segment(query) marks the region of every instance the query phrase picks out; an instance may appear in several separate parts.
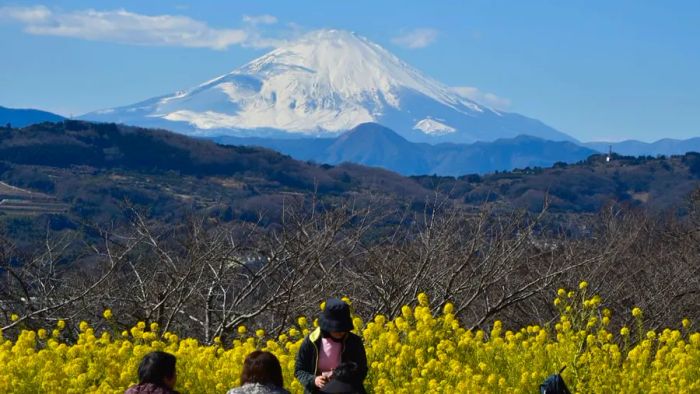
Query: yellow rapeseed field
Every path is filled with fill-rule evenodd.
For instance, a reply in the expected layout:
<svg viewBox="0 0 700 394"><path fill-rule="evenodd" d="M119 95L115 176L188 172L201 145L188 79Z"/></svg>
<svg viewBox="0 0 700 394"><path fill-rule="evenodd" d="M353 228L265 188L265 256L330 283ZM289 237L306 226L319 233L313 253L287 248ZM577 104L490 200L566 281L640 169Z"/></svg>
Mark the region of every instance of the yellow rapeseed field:
<svg viewBox="0 0 700 394"><path fill-rule="evenodd" d="M494 322L490 332L466 330L453 315L454 307L448 303L437 317L430 313L428 296L420 293L416 307L403 306L401 315L392 320L380 315L366 322L355 316L356 331L364 338L370 367L366 385L371 393L535 393L544 378L566 366L563 376L572 391L584 393L700 393L700 333L690 331L691 324L686 318L676 328L644 332L643 327L643 311L638 308L632 310L636 325L611 332L610 327L612 317L597 295L587 296L587 284L583 281L576 291L559 290L554 303L561 313L558 320L547 326L532 325L518 329L511 329L499 321ZM59 338L66 325L62 320L53 328L22 332L14 341L0 336L0 393L84 393L88 392L119 393L136 381L137 365L142 356L153 350L167 351L177 356L178 382L176 388L184 393L221 393L237 385L243 360L248 353L256 349L268 350L276 354L282 365L286 386L293 392L302 393L301 386L293 379L294 357L304 336L314 326L301 316L295 326L272 340L261 330L253 331L239 326L238 338L228 344L216 339L212 345L203 345L194 339L178 337L175 333L161 332L156 324L139 323L128 331L119 333L94 331L86 321L79 324L80 335L76 343L65 343ZM104 311L104 319L113 319L112 312Z"/></svg>

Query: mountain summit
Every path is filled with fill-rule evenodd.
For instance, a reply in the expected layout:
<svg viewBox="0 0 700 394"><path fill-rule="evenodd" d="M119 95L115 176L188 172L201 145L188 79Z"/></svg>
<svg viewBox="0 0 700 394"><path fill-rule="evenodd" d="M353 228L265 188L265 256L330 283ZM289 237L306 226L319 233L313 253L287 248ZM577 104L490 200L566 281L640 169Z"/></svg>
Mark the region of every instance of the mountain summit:
<svg viewBox="0 0 700 394"><path fill-rule="evenodd" d="M190 89L151 99L129 106L89 113L82 118L93 120L162 127L193 135L284 136L295 135L318 136L336 136L364 122L377 122L396 130L408 140L432 142L448 141L457 142L487 141L524 134L555 140L572 140L568 136L536 120L515 114L501 112L472 101L407 64L380 46L354 33L340 30L318 30L264 55L231 72Z"/></svg>

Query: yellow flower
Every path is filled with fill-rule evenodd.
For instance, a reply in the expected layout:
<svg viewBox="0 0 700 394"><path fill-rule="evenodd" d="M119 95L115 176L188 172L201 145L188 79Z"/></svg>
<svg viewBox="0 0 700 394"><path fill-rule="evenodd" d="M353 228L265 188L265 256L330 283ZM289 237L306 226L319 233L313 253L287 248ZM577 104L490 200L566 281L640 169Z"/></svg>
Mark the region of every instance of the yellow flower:
<svg viewBox="0 0 700 394"><path fill-rule="evenodd" d="M19 320L19 316L18 315L13 313L12 315L11 313L10 320L14 322L18 320Z"/></svg>
<svg viewBox="0 0 700 394"><path fill-rule="evenodd" d="M427 306L429 302L429 299L427 294L422 292L420 293L419 293L417 297L420 306Z"/></svg>
<svg viewBox="0 0 700 394"><path fill-rule="evenodd" d="M450 314L454 313L454 305L451 303L449 302L444 305L443 310L444 314Z"/></svg>
<svg viewBox="0 0 700 394"><path fill-rule="evenodd" d="M57 326L58 329L61 330L65 329L66 324L64 320L63 321L62 319L58 321L56 326Z"/></svg>
<svg viewBox="0 0 700 394"><path fill-rule="evenodd" d="M111 309L105 309L103 313L103 317L108 320L112 318L113 316Z"/></svg>
<svg viewBox="0 0 700 394"><path fill-rule="evenodd" d="M688 329L690 327L691 323L689 319L685 318L682 321L682 325L684 329Z"/></svg>
<svg viewBox="0 0 700 394"><path fill-rule="evenodd" d="M640 318L642 315L642 311L640 308L636 307L632 309L632 316L636 318Z"/></svg>
<svg viewBox="0 0 700 394"><path fill-rule="evenodd" d="M409 319L412 315L413 317L413 312L412 308L407 305L403 305L401 309L401 312L404 319Z"/></svg>
<svg viewBox="0 0 700 394"><path fill-rule="evenodd" d="M516 322L495 320L490 332L466 328L454 315L454 305L446 303L441 314L433 315L428 296L420 296L416 308L405 306L394 315L353 316L357 334L362 338L371 372L365 381L368 391L387 394L475 392L529 393L542 382L552 364L575 359L579 367L576 380L581 392L700 392L696 369L700 361L700 332L691 332L692 322L686 318L682 320L683 329L663 328L643 334L639 341L631 341L631 328L623 327L617 333L609 332L607 327L616 325L609 309L592 309L604 302L597 295L585 300L582 292L568 300L566 290L557 293L561 315L549 325L539 326L535 322L514 328ZM92 329L87 322L80 322L78 336L60 334L66 323L59 320L50 337L48 329L14 330L0 335L0 392L26 393L41 392L122 392L134 382L138 363L145 354L155 350L167 351L178 358L178 390L193 393L223 391L239 383L243 359L255 349L270 351L278 358L290 392L303 392L303 387L294 378L295 357L303 340L311 328L305 318L299 318L294 324L273 337L260 328L247 338L249 331L244 325L236 326L238 337L224 341L216 336L209 345L194 338L179 338L176 332L154 332L143 322L136 323L118 335L109 324L98 324ZM584 309L583 300L588 302L588 309ZM634 327L642 326L639 318ZM503 326L514 327L506 331Z"/></svg>
<svg viewBox="0 0 700 394"><path fill-rule="evenodd" d="M588 283L585 281L581 281L579 284L579 288L580 290L584 290L588 287Z"/></svg>

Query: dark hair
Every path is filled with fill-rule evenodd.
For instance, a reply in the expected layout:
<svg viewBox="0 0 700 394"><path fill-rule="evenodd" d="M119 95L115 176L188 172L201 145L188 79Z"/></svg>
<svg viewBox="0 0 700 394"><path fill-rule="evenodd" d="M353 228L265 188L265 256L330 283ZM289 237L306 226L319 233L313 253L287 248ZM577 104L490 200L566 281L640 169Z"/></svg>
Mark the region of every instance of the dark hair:
<svg viewBox="0 0 700 394"><path fill-rule="evenodd" d="M165 379L175 377L176 369L176 358L174 355L160 351L155 351L145 355L141 361L138 368L139 384L150 383L160 386L165 386Z"/></svg>
<svg viewBox="0 0 700 394"><path fill-rule="evenodd" d="M358 367L355 362L341 362L333 371L333 378L345 382L352 382L355 378L357 371Z"/></svg>
<svg viewBox="0 0 700 394"><path fill-rule="evenodd" d="M273 385L279 387L283 387L283 380L281 367L279 361L272 353L261 351L254 351L247 356L244 362L241 378L241 385L248 383L257 383L265 385Z"/></svg>

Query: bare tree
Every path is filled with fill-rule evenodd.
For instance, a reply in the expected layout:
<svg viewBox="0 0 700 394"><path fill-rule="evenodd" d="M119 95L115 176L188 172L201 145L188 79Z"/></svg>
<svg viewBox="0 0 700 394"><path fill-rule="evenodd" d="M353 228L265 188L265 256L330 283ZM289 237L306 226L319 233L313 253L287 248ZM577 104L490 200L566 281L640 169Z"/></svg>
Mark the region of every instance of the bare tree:
<svg viewBox="0 0 700 394"><path fill-rule="evenodd" d="M279 223L271 224L237 222L222 224L207 218L193 217L179 225L166 227L134 209L129 210L130 226L92 231L91 242L48 233L41 249L34 254L25 253L5 237L0 237L0 325L6 333L21 327L47 326L60 318L85 319L106 324L99 316L106 307L115 310L111 325L126 329L138 321L157 322L162 328L210 342L216 337L231 337L240 324L255 325L275 334L295 323L296 316L317 314L319 302L330 296L350 296L358 313L367 317L378 312L392 317L400 314L402 305L414 303L418 292L428 292L435 312L450 300L461 320L469 327L485 327L498 317L514 325L545 322L556 316L550 300L558 287L570 287L585 279L592 284L591 292L601 293L610 308L627 317L632 306L641 306L650 327L673 324L683 316L700 318L696 300L700 290L700 197L691 202L683 219L609 206L593 217L579 216L565 228L557 227L558 217L544 210L537 215L487 204L472 211L437 196L420 212L386 210L380 198L357 205L347 200L321 203L312 195L287 198Z"/></svg>

